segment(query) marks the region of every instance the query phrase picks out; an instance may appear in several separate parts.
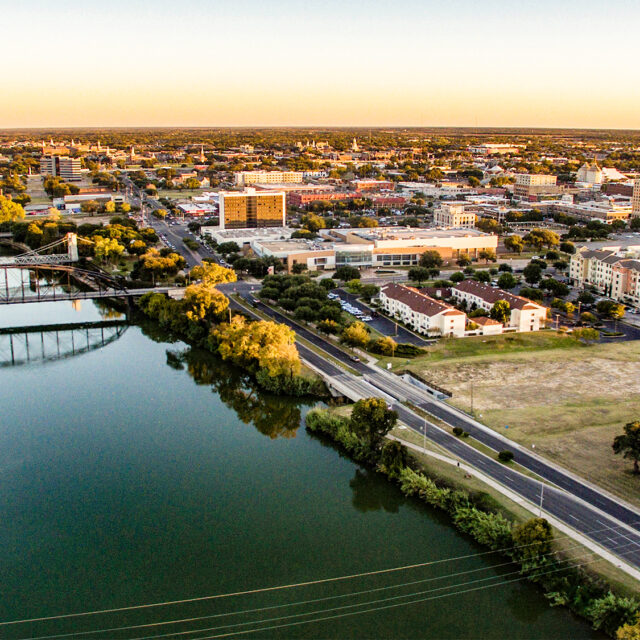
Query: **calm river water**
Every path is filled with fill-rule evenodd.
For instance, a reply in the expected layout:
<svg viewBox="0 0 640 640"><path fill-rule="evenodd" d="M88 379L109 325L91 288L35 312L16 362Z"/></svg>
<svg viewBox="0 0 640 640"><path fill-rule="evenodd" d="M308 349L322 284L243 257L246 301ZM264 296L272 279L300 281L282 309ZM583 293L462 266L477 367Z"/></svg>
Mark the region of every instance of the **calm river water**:
<svg viewBox="0 0 640 640"><path fill-rule="evenodd" d="M240 373L209 355L173 341L152 326L131 326L99 349L83 349L82 333L75 337L68 357L69 335L29 335L33 362L0 368L0 622L166 602L322 579L480 553L484 551L452 527L444 516L401 494L398 488L306 433L301 421L310 404L260 394ZM0 638L25 638L102 630L99 634L64 637L123 639L159 637L338 638L554 639L602 637L562 608L551 608L535 587L519 582L491 588L496 582L515 578L502 558L486 554L393 573L239 596L0 627ZM110 319L115 315L86 301L80 309L63 302L0 308L0 327ZM10 360L6 336L0 336L0 355L5 366ZM120 629L187 618L202 619L165 625ZM85 336L87 344L102 344L95 331ZM423 600L406 606L389 607L408 600ZM18 347L25 337L14 336ZM361 615L344 614L373 609Z"/></svg>

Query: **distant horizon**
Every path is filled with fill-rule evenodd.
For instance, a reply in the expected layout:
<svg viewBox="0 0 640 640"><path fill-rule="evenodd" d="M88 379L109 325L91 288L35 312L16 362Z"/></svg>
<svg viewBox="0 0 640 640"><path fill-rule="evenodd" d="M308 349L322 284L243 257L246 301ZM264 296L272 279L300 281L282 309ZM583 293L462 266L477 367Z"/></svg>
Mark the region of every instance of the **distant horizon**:
<svg viewBox="0 0 640 640"><path fill-rule="evenodd" d="M636 0L540 0L536 4L524 1L424 0L325 0L321 3L275 0L271 3L197 0L176 3L169 0L61 0L56 3L34 0L29 3L10 3L3 12L3 52L17 62L4 68L0 121L2 128L223 128L308 127L314 122L329 122L315 127L365 127L544 128L640 130L640 84L634 81L640 5Z"/></svg>

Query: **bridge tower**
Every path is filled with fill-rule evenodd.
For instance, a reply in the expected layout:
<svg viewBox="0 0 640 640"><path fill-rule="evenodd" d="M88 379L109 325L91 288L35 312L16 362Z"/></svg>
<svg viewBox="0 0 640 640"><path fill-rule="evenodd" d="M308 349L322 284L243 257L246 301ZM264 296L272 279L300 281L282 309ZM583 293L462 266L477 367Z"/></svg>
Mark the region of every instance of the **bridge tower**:
<svg viewBox="0 0 640 640"><path fill-rule="evenodd" d="M77 237L76 233L67 233L66 237L68 249L68 254L70 262L77 262L79 258L78 252Z"/></svg>

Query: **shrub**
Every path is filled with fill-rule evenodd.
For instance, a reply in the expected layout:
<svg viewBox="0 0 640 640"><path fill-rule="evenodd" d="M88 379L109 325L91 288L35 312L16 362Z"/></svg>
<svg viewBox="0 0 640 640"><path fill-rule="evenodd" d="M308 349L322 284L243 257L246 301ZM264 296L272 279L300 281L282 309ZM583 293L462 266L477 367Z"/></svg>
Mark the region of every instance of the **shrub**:
<svg viewBox="0 0 640 640"><path fill-rule="evenodd" d="M507 463L512 461L514 457L514 455L512 451L508 450L503 450L499 452L498 456L498 460L504 463Z"/></svg>
<svg viewBox="0 0 640 640"><path fill-rule="evenodd" d="M458 427L453 427L452 431L454 432L452 433L458 437L460 437L463 435L464 431L462 428Z"/></svg>

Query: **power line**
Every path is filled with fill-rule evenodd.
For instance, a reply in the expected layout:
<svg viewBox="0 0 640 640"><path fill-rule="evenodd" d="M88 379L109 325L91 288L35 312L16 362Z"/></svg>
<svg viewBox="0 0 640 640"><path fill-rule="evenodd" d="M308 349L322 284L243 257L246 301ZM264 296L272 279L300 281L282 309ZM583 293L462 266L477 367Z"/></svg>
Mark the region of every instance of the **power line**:
<svg viewBox="0 0 640 640"><path fill-rule="evenodd" d="M494 587L502 586L528 578L528 576L522 576L517 578L497 583L479 586L454 592L432 596L411 601L386 605L354 612L348 612L319 618L311 620L306 620L293 622L256 629L244 630L239 630L222 634L197 637L189 640L212 640L231 636L242 635L253 633L318 622L363 614L376 611L389 609L457 595ZM536 578L569 568L574 568L587 565L598 560L598 559L592 561L575 565L571 567L565 567L552 571L540 573L532 577Z"/></svg>
<svg viewBox="0 0 640 640"><path fill-rule="evenodd" d="M515 545L494 550L450 558L442 559L385 569L316 580L228 593L197 597L179 600L98 610L18 620L0 622L0 627L5 626L90 616L182 604L212 600L301 587L340 581L413 569L466 559L473 557L479 557L496 553L500 553L526 547L536 543L524 545ZM626 526L621 524L610 527L606 527L587 532L591 534L620 528ZM558 540L572 537L567 535L554 538Z"/></svg>
<svg viewBox="0 0 640 640"><path fill-rule="evenodd" d="M253 613L282 608L298 606L371 593L410 586L423 583L494 569L514 564L513 560L498 564L418 580L381 587L331 596L276 605L217 614L150 623L93 630L66 633L25 638L20 640L52 640L72 637L93 635L117 631L125 631L149 627L200 621L202 620ZM582 546L578 544L568 548L544 554L540 558L566 552Z"/></svg>
<svg viewBox="0 0 640 640"><path fill-rule="evenodd" d="M483 571L514 564L513 560L501 564L448 574L425 579L332 596L309 600L225 613L153 623L86 631L81 631L62 634L24 638L20 640L44 640L58 638L84 636L117 631L124 631L148 627L199 621L203 620L244 614L315 603L404 587ZM196 629L188 631L159 634L132 639L133 640L146 640L185 635L202 632L273 621L349 608L411 596L465 585L499 578L502 576L491 576L489 577L421 592L356 604L306 613L295 614L251 622L244 622L203 629ZM552 556L582 546L578 544L567 549L550 552L540 557ZM572 558L568 558L559 562L573 562L584 555ZM624 546L634 545L634 541L629 541ZM504 575L511 575L520 571L514 571ZM588 556L596 552L588 552ZM597 558L589 562L597 562ZM531 545L519 545L525 547ZM562 569L570 568L567 566Z"/></svg>

